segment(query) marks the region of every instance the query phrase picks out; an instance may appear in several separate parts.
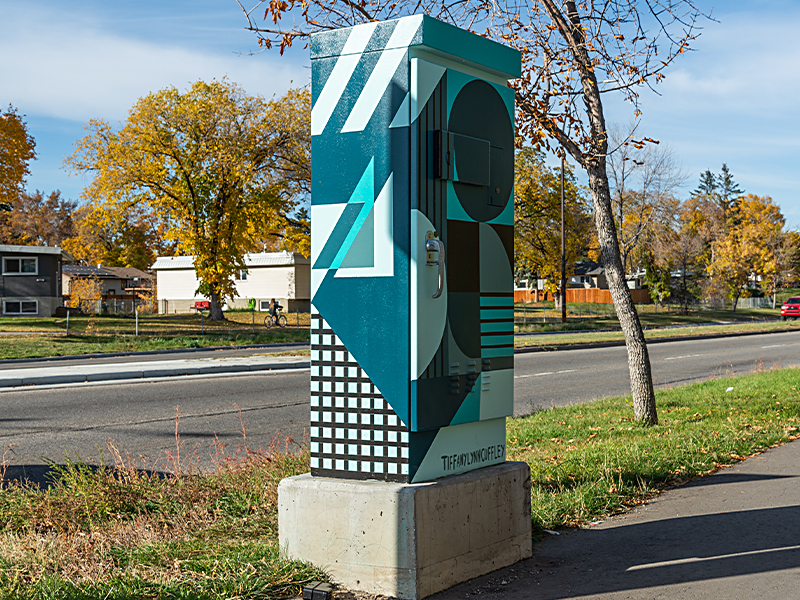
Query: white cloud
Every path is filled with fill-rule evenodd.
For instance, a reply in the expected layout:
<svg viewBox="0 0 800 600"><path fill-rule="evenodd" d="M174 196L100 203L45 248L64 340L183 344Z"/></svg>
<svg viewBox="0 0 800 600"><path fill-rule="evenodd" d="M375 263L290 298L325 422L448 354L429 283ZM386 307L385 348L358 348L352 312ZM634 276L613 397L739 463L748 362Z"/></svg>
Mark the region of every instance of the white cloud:
<svg viewBox="0 0 800 600"><path fill-rule="evenodd" d="M14 59L0 62L0 79L3 83L3 101L12 103L25 113L81 121L93 118L121 120L136 100L147 93L172 85L180 89L197 80L227 77L242 86L247 93L268 96L282 93L291 85L305 85L309 76L300 59L281 57L276 53L266 53L254 56L227 55L118 35L105 30L101 22L55 10L37 13L4 7L0 35L0 54Z"/></svg>
<svg viewBox="0 0 800 600"><path fill-rule="evenodd" d="M775 111L793 108L800 89L800 72L797 68L796 37L796 23L800 13L797 7L786 7L781 19L777 20L771 10L760 10L752 7L746 12L730 12L719 15L719 23L706 23L704 31L693 45L696 50L678 58L673 67L667 71L665 80L657 90L668 98L673 110L709 110L742 113L757 111Z"/></svg>

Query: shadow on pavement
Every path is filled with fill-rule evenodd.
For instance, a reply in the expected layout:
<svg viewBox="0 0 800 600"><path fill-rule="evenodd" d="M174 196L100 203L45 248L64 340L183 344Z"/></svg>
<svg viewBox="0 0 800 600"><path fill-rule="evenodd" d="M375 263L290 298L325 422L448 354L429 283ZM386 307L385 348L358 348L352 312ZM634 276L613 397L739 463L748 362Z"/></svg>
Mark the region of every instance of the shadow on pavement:
<svg viewBox="0 0 800 600"><path fill-rule="evenodd" d="M800 505L758 510L749 510L683 517L612 527L566 531L535 544L533 558L439 593L431 598L462 598L466 595L498 596L517 599L556 600L571 598L605 598L608 593L621 592L620 598L647 598L662 597L653 589L703 580L721 580L756 573L776 572L800 567ZM718 598L728 597L721 588Z"/></svg>
<svg viewBox="0 0 800 600"><path fill-rule="evenodd" d="M729 484L734 484L750 482L765 482L770 480L794 478L797 475L782 475L749 473L731 472L718 472L712 477L700 477L685 484L682 488L687 489L712 485Z"/></svg>

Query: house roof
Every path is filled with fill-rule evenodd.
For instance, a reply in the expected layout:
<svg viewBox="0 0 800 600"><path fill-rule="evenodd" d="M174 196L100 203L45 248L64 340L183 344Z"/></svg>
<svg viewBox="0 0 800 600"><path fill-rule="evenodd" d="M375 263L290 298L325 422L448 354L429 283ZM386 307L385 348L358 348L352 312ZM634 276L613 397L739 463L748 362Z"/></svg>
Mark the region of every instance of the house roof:
<svg viewBox="0 0 800 600"><path fill-rule="evenodd" d="M246 267L271 267L297 265L310 264L310 260L299 253L283 252L275 252L271 253L245 254L244 260ZM194 269L194 257L190 256L177 256L175 257L158 257L152 267L152 270L185 269Z"/></svg>
<svg viewBox="0 0 800 600"><path fill-rule="evenodd" d="M602 265L594 261L579 261L575 263L575 269L574 271L575 275L599 275L603 273L604 269Z"/></svg>
<svg viewBox="0 0 800 600"><path fill-rule="evenodd" d="M101 279L106 279L111 278L118 279L122 277L109 271L104 267L89 265L62 265L62 273L69 277L95 277Z"/></svg>
<svg viewBox="0 0 800 600"><path fill-rule="evenodd" d="M28 253L29 254L53 254L62 255L66 257L72 258L69 254L57 246L38 246L12 245L0 244L0 252Z"/></svg>
<svg viewBox="0 0 800 600"><path fill-rule="evenodd" d="M102 269L120 278L129 279L139 278L140 279L152 279L152 275L133 267L111 267L103 266Z"/></svg>

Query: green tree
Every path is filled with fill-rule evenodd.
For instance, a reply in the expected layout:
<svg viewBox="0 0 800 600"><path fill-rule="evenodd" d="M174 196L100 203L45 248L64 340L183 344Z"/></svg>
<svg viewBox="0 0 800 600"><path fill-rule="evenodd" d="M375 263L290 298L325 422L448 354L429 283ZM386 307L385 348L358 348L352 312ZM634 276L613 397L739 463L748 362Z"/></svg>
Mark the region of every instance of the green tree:
<svg viewBox="0 0 800 600"><path fill-rule="evenodd" d="M635 418L649 425L658 421L647 345L622 267L606 166L610 149L601 95L618 92L636 107L639 86L656 84L676 57L688 50L697 33L696 22L701 15L691 0L676 0L665 3L607 0L589 3L570 0L522 0L513 4L475 1L427 0L411 3L364 0L355 3L348 0L259 0L255 7L242 9L247 19L247 28L256 32L263 47L279 46L281 50L317 31L420 13L424 13L477 32L514 47L521 51L523 76L515 81L518 135L543 148L570 155L588 174L599 248L618 318L626 340ZM263 26L253 18L261 13L265 17Z"/></svg>
<svg viewBox="0 0 800 600"><path fill-rule="evenodd" d="M718 226L720 233L729 226L736 224L738 210L737 205L738 199L745 193L735 182L727 164L723 163L720 175L714 174L708 169L701 174L699 186L692 192L693 196L713 201L719 208L721 221Z"/></svg>
<svg viewBox="0 0 800 600"><path fill-rule="evenodd" d="M144 96L134 105L123 127L116 132L104 121L90 121L91 133L79 142L75 153L66 160L74 171L94 174L94 179L83 195L92 208L111 215L142 205L149 207L167 226L166 237L176 241L179 252L194 255L196 274L211 302L211 319L223 319L222 303L235 294L234 277L237 270L245 268L243 256L267 232L303 227L296 217L306 199L309 177L309 138L310 92L291 89L284 97L273 101L246 95L242 89L227 80L208 82L199 81L184 93L172 87Z"/></svg>
<svg viewBox="0 0 800 600"><path fill-rule="evenodd" d="M721 173L718 177L718 202L723 214L725 227L738 224L739 218L739 207L738 200L745 192L734 182L732 174L725 163L722 164Z"/></svg>
<svg viewBox="0 0 800 600"><path fill-rule="evenodd" d="M516 153L515 188L515 265L517 269L546 280L548 291L555 292L559 285L561 272L560 231L560 168L550 169L546 167L544 154L530 147L525 147ZM585 254L591 235L587 202L582 196L573 172L569 165L565 171L565 217L567 277L571 274L576 261Z"/></svg>
<svg viewBox="0 0 800 600"><path fill-rule="evenodd" d="M10 105L5 111L0 113L0 210L10 211L23 192L25 180L29 173L29 162L35 158L35 142L28 132L27 125L14 107Z"/></svg>
<svg viewBox="0 0 800 600"><path fill-rule="evenodd" d="M709 199L717 202L717 191L718 185L717 180L717 176L708 169L700 175L700 182L697 188L692 193L692 195Z"/></svg>
<svg viewBox="0 0 800 600"><path fill-rule="evenodd" d="M644 264L645 270L644 282L648 288L649 294L653 302L660 305L670 298L672 294L670 265L669 262L662 265L657 262L653 253L649 252Z"/></svg>

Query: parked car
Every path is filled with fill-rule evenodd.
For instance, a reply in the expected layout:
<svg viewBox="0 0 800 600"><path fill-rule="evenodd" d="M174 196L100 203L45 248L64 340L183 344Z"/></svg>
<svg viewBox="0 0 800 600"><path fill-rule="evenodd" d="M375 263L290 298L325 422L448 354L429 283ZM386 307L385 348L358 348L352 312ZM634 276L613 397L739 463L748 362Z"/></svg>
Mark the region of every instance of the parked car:
<svg viewBox="0 0 800 600"><path fill-rule="evenodd" d="M781 320L786 320L790 318L794 319L800 317L800 297L791 297L785 301L781 307Z"/></svg>

